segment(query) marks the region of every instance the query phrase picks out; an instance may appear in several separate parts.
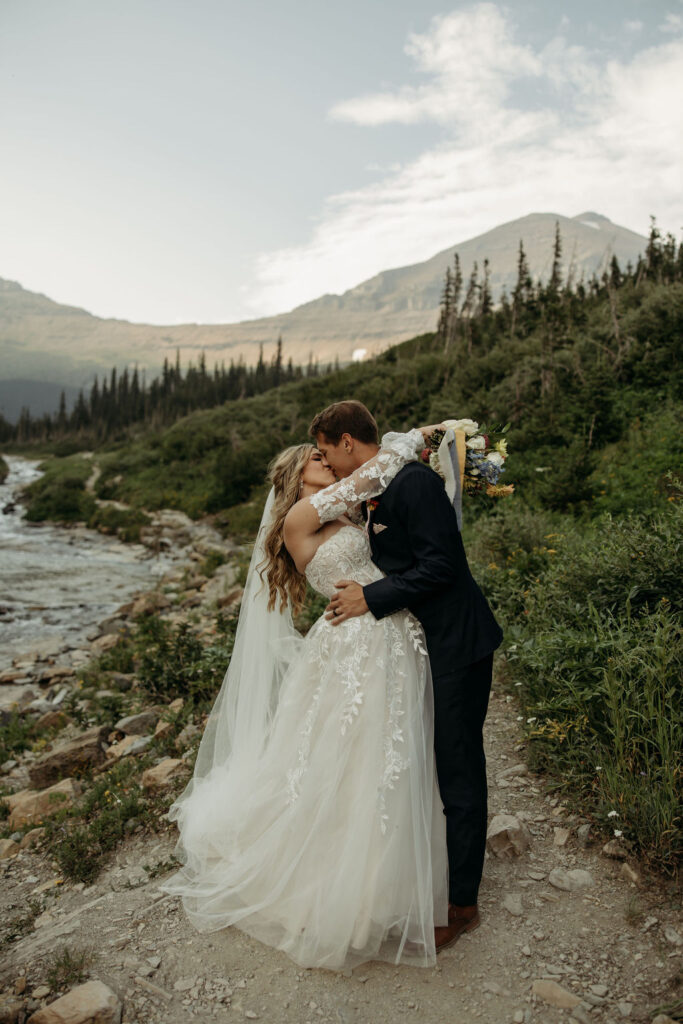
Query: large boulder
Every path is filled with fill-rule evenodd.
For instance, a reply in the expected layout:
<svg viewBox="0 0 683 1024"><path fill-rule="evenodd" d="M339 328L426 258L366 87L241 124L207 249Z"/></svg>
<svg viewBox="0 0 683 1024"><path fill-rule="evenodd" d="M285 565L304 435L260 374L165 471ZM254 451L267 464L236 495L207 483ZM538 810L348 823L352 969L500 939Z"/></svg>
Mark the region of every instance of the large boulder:
<svg viewBox="0 0 683 1024"><path fill-rule="evenodd" d="M72 806L76 798L80 793L80 784L72 779L64 779L54 785L40 791L28 789L3 797L10 808L8 823L10 829L17 829L27 824L40 823L44 818L48 817L64 807Z"/></svg>
<svg viewBox="0 0 683 1024"><path fill-rule="evenodd" d="M120 1024L122 1010L122 1006L117 994L101 981L93 980L74 988L63 996L32 1014L27 1024Z"/></svg>
<svg viewBox="0 0 683 1024"><path fill-rule="evenodd" d="M42 788L64 777L80 773L83 769L97 766L105 760L103 736L107 731L105 727L95 726L71 741L61 745L41 756L29 769L29 777L32 785L37 788Z"/></svg>

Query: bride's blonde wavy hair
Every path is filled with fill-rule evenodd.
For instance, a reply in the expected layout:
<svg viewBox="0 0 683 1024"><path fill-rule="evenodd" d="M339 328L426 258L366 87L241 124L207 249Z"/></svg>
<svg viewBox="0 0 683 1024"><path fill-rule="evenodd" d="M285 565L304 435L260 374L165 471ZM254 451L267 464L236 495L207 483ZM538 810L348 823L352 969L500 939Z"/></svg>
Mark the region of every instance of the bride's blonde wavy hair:
<svg viewBox="0 0 683 1024"><path fill-rule="evenodd" d="M289 599L295 614L302 609L306 592L306 577L297 570L294 561L284 545L283 534L283 524L288 512L300 498L301 476L312 454L317 449L311 443L305 443L287 448L274 459L269 468L269 479L274 489L273 521L264 541L266 559L257 567L261 578L265 575L269 590L268 611L273 610L280 597L280 610L284 610Z"/></svg>

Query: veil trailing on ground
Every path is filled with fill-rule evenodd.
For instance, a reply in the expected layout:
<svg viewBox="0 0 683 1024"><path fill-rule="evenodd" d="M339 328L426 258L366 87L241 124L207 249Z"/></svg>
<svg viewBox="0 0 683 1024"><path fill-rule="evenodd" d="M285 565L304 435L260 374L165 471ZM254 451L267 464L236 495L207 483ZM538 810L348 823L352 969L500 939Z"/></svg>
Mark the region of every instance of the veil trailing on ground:
<svg viewBox="0 0 683 1024"><path fill-rule="evenodd" d="M226 770L233 757L237 757L242 770L250 764L258 762L266 742L277 703L280 683L289 662L302 638L293 625L290 602L281 612L278 604L274 610L268 611L269 588L257 570L265 558L265 539L272 520L275 491L270 489L254 546L246 580L231 659L205 728L196 758L193 778L172 807L176 810L189 796L197 783L218 766ZM175 820L177 813L169 813L169 820Z"/></svg>

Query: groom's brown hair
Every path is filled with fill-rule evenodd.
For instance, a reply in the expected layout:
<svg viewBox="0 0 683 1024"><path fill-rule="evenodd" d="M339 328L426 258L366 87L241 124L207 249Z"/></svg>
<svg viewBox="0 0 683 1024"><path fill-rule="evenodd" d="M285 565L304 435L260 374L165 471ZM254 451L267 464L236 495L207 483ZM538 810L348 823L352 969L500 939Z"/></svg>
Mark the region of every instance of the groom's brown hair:
<svg viewBox="0 0 683 1024"><path fill-rule="evenodd" d="M378 426L373 416L364 404L355 400L347 400L332 404L315 416L309 427L310 436L316 437L321 433L332 445L337 445L344 433L350 434L352 438L367 444L379 444Z"/></svg>

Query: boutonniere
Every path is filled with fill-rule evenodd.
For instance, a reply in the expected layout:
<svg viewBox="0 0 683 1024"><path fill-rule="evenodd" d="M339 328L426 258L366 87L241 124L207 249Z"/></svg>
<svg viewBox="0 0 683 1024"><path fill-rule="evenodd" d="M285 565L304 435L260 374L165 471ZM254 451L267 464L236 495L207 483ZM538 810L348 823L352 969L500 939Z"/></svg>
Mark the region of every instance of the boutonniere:
<svg viewBox="0 0 683 1024"><path fill-rule="evenodd" d="M371 498L366 503L366 507L369 513L374 513L379 505L379 498Z"/></svg>

